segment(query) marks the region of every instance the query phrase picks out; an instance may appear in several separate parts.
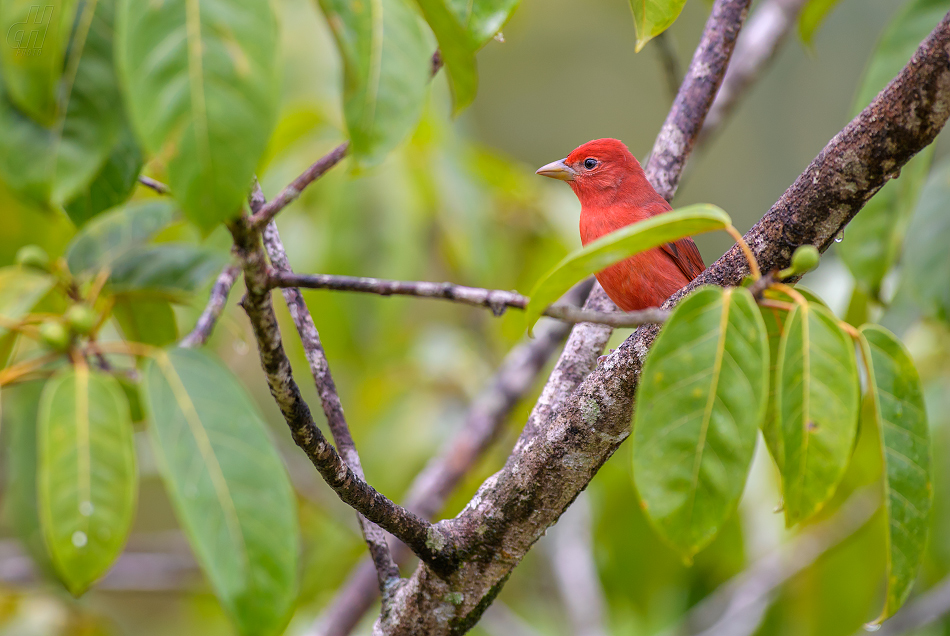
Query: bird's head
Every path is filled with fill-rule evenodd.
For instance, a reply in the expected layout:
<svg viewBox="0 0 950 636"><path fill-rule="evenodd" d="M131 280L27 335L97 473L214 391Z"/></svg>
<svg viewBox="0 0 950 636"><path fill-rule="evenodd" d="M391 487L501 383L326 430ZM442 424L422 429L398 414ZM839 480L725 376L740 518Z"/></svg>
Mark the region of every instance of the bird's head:
<svg viewBox="0 0 950 636"><path fill-rule="evenodd" d="M620 190L628 177L642 172L640 164L620 140L606 138L591 141L579 146L564 159L547 164L535 172L540 175L568 182L582 203L594 197L610 196Z"/></svg>

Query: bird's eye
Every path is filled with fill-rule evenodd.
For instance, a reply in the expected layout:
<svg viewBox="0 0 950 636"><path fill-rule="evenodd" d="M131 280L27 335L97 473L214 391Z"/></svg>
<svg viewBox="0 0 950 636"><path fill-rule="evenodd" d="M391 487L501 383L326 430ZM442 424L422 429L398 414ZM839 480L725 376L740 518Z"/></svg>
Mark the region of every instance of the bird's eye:
<svg viewBox="0 0 950 636"><path fill-rule="evenodd" d="M597 160L593 158L587 158L584 163L585 168L589 170L594 169L597 165Z"/></svg>

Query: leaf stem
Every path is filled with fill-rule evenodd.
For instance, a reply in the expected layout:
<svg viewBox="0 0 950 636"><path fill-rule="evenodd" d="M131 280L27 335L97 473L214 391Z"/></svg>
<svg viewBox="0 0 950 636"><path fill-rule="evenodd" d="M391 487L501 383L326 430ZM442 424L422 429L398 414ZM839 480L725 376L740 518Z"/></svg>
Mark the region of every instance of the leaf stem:
<svg viewBox="0 0 950 636"><path fill-rule="evenodd" d="M736 241L743 253L748 263L753 279L758 280L761 276L761 272L758 264L750 248L739 231L731 224L724 230Z"/></svg>

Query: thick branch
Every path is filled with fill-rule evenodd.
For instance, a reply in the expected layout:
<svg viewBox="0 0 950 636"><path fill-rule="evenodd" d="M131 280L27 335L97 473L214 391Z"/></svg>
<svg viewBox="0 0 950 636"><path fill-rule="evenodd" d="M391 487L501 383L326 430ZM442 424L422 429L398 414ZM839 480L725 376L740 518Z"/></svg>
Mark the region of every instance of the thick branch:
<svg viewBox="0 0 950 636"><path fill-rule="evenodd" d="M446 300L463 304L488 308L497 316L502 315L507 308L526 309L529 299L515 291L495 290L463 286L450 283L439 283L424 281L406 281L319 274L295 274L291 272L277 272L271 276L271 285L282 288L302 288L371 293L385 296L399 295ZM567 305L554 305L544 310L543 315L570 323L588 322L619 327L633 327L645 324L660 323L666 320L669 312L655 308L637 311L609 313Z"/></svg>
<svg viewBox="0 0 950 636"><path fill-rule="evenodd" d="M441 510L452 492L498 436L513 409L534 386L541 371L567 335L570 326L557 321L542 321L535 331L535 337L516 346L509 352L487 385L472 402L462 427L418 475L410 486L404 501L404 507L429 520ZM347 636L376 599L374 567L365 559L353 571L317 622L313 632L322 636ZM561 301L570 307L580 303L589 293L594 280L590 279L570 290ZM398 543L392 548L398 562L402 562L408 555L404 544Z"/></svg>
<svg viewBox="0 0 950 636"><path fill-rule="evenodd" d="M342 458L359 479L365 479L358 453L343 412L342 406L317 329L300 291L295 288L285 288L282 292L292 318L298 331L333 439ZM379 588L384 598L388 599L390 589L399 582L399 570L391 554L385 533L362 515L358 514L358 521L374 564ZM275 223L271 221L264 230L263 241L271 263L277 272L292 272Z"/></svg>
<svg viewBox="0 0 950 636"><path fill-rule="evenodd" d="M634 396L641 366L658 329L642 326L589 375L551 419L540 423L542 433L517 448L501 471L487 480L466 509L448 524L459 538L465 559L451 576L438 576L423 565L398 593L384 631L389 634L430 633L462 633L468 629L498 592L512 569L542 533L556 520L630 432ZM950 114L950 16L945 17L898 77L854 120L832 140L775 205L745 236L764 271L788 267L793 249L806 242L825 249L844 226L902 165L934 139ZM669 307L699 284L738 284L749 269L739 249L734 247L668 303ZM459 604L442 601L450 594Z"/></svg>
<svg viewBox="0 0 950 636"><path fill-rule="evenodd" d="M305 452L323 478L342 500L370 520L401 539L424 561L432 565L437 572L452 568L456 559L453 538L442 530L394 503L359 478L327 441L313 420L312 415L293 377L291 366L283 347L281 336L271 300L268 268L259 235L249 227L247 217L242 217L229 224L234 241L234 250L243 267L247 292L242 304L250 320L258 346L261 362L270 390L288 425L295 443Z"/></svg>
<svg viewBox="0 0 950 636"><path fill-rule="evenodd" d="M232 263L225 266L213 285L207 305L200 316L193 330L181 341L180 346L190 348L203 346L210 336L225 306L232 287L240 273L242 269L237 265Z"/></svg>

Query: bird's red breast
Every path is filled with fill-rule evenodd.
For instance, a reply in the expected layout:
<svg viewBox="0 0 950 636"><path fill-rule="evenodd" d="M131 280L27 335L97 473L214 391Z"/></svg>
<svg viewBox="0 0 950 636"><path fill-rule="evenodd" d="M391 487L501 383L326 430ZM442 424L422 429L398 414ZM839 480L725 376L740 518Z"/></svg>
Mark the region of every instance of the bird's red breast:
<svg viewBox="0 0 950 636"><path fill-rule="evenodd" d="M581 202L580 235L583 245L623 227L671 210L670 205L649 183L639 163L623 143L615 139L598 139L579 146L563 160L549 164L538 170L538 174L567 181ZM597 279L609 297L623 310L630 311L661 305L667 298L687 284L705 268L701 255L691 238L684 239L635 255L596 274Z"/></svg>

